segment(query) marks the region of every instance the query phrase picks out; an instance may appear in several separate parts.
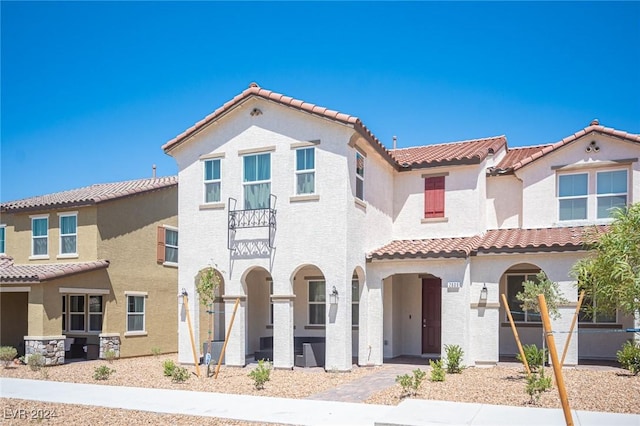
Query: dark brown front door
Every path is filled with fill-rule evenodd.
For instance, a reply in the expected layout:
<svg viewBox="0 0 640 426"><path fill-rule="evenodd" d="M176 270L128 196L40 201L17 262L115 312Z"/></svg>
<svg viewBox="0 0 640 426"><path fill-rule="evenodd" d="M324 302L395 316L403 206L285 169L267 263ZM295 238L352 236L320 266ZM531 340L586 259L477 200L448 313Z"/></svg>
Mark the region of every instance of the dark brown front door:
<svg viewBox="0 0 640 426"><path fill-rule="evenodd" d="M422 353L441 353L441 279L422 279Z"/></svg>

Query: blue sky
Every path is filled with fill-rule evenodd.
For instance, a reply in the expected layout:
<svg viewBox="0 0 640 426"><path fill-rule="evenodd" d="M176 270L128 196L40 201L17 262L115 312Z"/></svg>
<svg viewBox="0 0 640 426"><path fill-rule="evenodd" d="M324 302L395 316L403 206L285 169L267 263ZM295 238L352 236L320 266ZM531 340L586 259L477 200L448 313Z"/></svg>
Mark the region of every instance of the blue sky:
<svg viewBox="0 0 640 426"><path fill-rule="evenodd" d="M7 201L100 183L149 177L154 163L160 176L178 173L174 160L162 152L160 146L245 89L252 80L271 90L357 116L389 147L396 134L399 148L506 134L510 147L555 142L587 126L593 118L610 127L640 134L640 3L636 2L469 2L361 2L281 3L164 2L1 2L1 143L0 200Z"/></svg>

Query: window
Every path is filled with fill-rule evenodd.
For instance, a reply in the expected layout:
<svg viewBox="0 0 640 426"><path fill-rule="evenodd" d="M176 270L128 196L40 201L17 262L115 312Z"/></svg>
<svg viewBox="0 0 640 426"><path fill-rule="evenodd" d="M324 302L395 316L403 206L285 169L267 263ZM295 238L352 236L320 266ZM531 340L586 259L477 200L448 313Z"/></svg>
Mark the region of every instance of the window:
<svg viewBox="0 0 640 426"><path fill-rule="evenodd" d="M273 325L274 321L274 307L273 302L271 297L269 297L270 313L269 324ZM270 296L273 295L273 282L271 279L269 282Z"/></svg>
<svg viewBox="0 0 640 426"><path fill-rule="evenodd" d="M627 170L615 170L615 171L596 172L597 192L597 218L599 219L612 217L612 211L614 208L625 207L627 204Z"/></svg>
<svg viewBox="0 0 640 426"><path fill-rule="evenodd" d="M95 331L102 332L103 312L103 307L102 296L96 295L90 295L89 298L89 331Z"/></svg>
<svg viewBox="0 0 640 426"><path fill-rule="evenodd" d="M32 217L32 256L44 256L48 255L48 217Z"/></svg>
<svg viewBox="0 0 640 426"><path fill-rule="evenodd" d="M69 295L69 331L86 331L85 324L85 295Z"/></svg>
<svg viewBox="0 0 640 426"><path fill-rule="evenodd" d="M0 254L4 254L6 253L5 249L6 235L6 226L4 225L0 225Z"/></svg>
<svg viewBox="0 0 640 426"><path fill-rule="evenodd" d="M250 155L244 156L244 177L243 181L244 189L244 209L262 209L270 207L270 181L271 177L270 166L270 152L264 154Z"/></svg>
<svg viewBox="0 0 640 426"><path fill-rule="evenodd" d="M574 174L560 175L558 182L559 212L559 221L570 220L580 220L587 219L588 173L581 173L579 174Z"/></svg>
<svg viewBox="0 0 640 426"><path fill-rule="evenodd" d="M204 163L204 193L205 191L204 199L205 203L221 202L221 166L220 159L215 159L213 160L206 160Z"/></svg>
<svg viewBox="0 0 640 426"><path fill-rule="evenodd" d="M67 315L66 317L67 311L66 304L67 296L63 294L62 299L62 330L63 332L67 330L67 320L66 322Z"/></svg>
<svg viewBox="0 0 640 426"><path fill-rule="evenodd" d="M99 295L83 294L79 295L73 294L62 294L62 330L72 332L101 332L103 320L103 296ZM84 302L88 300L88 305Z"/></svg>
<svg viewBox="0 0 640 426"><path fill-rule="evenodd" d="M356 197L359 199L364 201L364 190L365 162L364 156L357 152L356 153Z"/></svg>
<svg viewBox="0 0 640 426"><path fill-rule="evenodd" d="M326 304L325 287L325 281L321 280L316 280L312 281L308 281L308 295L309 323L311 325L325 325L325 308Z"/></svg>
<svg viewBox="0 0 640 426"><path fill-rule="evenodd" d="M523 283L526 281L537 281L536 273L530 274L513 274L507 275L507 297L512 316L514 321L529 322L541 322L541 317L539 313L528 311L522 311L520 306L522 302L516 299L516 295L524 290Z"/></svg>
<svg viewBox="0 0 640 426"><path fill-rule="evenodd" d="M178 229L166 226L159 226L157 229L157 238L158 242L157 251L157 262L163 264L167 263L170 264L178 264Z"/></svg>
<svg viewBox="0 0 640 426"><path fill-rule="evenodd" d="M359 281L357 277L358 276L354 276L352 280L352 325L355 326L359 325L359 304L360 296Z"/></svg>
<svg viewBox="0 0 640 426"><path fill-rule="evenodd" d="M62 214L59 216L60 236L60 254L77 254L77 214Z"/></svg>
<svg viewBox="0 0 640 426"><path fill-rule="evenodd" d="M616 313L610 314L599 313L593 314L593 310L596 306L595 300L585 296L583 300L582 307L579 313L578 319L580 323L616 323Z"/></svg>
<svg viewBox="0 0 640 426"><path fill-rule="evenodd" d="M304 148L296 150L296 169L295 173L296 177L296 194L299 195L315 193L315 150L314 146L309 148Z"/></svg>
<svg viewBox="0 0 640 426"><path fill-rule="evenodd" d="M129 295L127 298L127 332L134 331L145 331L145 296L133 296Z"/></svg>
<svg viewBox="0 0 640 426"><path fill-rule="evenodd" d="M424 218L439 218L444 217L444 200L445 176L425 177L424 211Z"/></svg>

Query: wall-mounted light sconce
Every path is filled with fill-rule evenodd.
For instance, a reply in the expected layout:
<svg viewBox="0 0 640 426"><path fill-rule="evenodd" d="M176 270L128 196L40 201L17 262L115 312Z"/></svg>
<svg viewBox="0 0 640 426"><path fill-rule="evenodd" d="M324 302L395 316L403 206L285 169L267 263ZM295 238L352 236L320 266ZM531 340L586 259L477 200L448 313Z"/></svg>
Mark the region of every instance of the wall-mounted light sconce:
<svg viewBox="0 0 640 426"><path fill-rule="evenodd" d="M480 296L480 300L486 301L488 296L488 290L485 283L483 286L483 288L481 290Z"/></svg>
<svg viewBox="0 0 640 426"><path fill-rule="evenodd" d="M177 295L180 306L181 305L184 303L184 297L189 295L184 287L181 292Z"/></svg>
<svg viewBox="0 0 640 426"><path fill-rule="evenodd" d="M338 297L338 292L335 286L333 286L332 291L329 296L329 300L331 305L337 304L339 296Z"/></svg>

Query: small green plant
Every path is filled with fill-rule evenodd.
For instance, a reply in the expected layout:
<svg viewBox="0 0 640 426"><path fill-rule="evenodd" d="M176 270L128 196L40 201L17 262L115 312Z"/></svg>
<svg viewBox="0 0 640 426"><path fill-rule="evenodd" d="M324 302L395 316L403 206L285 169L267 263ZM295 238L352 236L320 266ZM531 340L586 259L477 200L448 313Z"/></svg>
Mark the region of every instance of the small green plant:
<svg viewBox="0 0 640 426"><path fill-rule="evenodd" d="M168 360L163 361L163 368L164 376L168 377L172 377L174 372L175 371L177 367L174 361L170 359L166 359Z"/></svg>
<svg viewBox="0 0 640 426"><path fill-rule="evenodd" d="M416 368L413 372L413 376L406 374L396 377L396 382L399 383L402 388L402 396L413 396L417 395L419 389L426 375L424 371Z"/></svg>
<svg viewBox="0 0 640 426"><path fill-rule="evenodd" d="M541 368L539 373L533 373L527 377L527 381L526 390L530 397L529 404L537 404L539 400L542 393L552 387L552 377L546 377L544 373L544 368Z"/></svg>
<svg viewBox="0 0 640 426"><path fill-rule="evenodd" d="M27 363L31 370L34 371L40 371L41 369L45 364L45 358L42 354L38 353L34 353L34 354L29 355Z"/></svg>
<svg viewBox="0 0 640 426"><path fill-rule="evenodd" d="M110 368L106 365L102 365L94 368L94 372L93 377L96 380L108 380L111 374L115 372L115 370Z"/></svg>
<svg viewBox="0 0 640 426"><path fill-rule="evenodd" d="M539 368L543 366L546 359L547 354L546 349L539 348L534 344L529 345L524 345L523 348L524 353L531 372L537 372ZM516 358L519 362L523 362L521 355L517 353Z"/></svg>
<svg viewBox="0 0 640 426"><path fill-rule="evenodd" d="M445 348L447 361L446 360L447 369L447 373L453 374L460 373L465 367L461 364L464 353L463 349L458 345L445 345L444 348Z"/></svg>
<svg viewBox="0 0 640 426"><path fill-rule="evenodd" d="M267 362L263 359L258 361L258 366L248 374L253 379L255 388L259 390L264 388L265 383L270 380L271 367L272 367L270 362Z"/></svg>
<svg viewBox="0 0 640 426"><path fill-rule="evenodd" d="M117 357L116 352L112 349L110 349L104 352L104 356L107 361L107 362L112 363Z"/></svg>
<svg viewBox="0 0 640 426"><path fill-rule="evenodd" d="M4 346L0 347L0 361L4 363L4 368L6 368L12 363L14 359L17 355L17 351L14 347L10 346Z"/></svg>
<svg viewBox="0 0 640 426"><path fill-rule="evenodd" d="M430 360L429 362L432 369L431 372L431 381L437 382L441 382L445 380L445 374L446 374L445 370L443 366L442 360L438 360L436 361Z"/></svg>
<svg viewBox="0 0 640 426"><path fill-rule="evenodd" d="M560 319L559 306L569 302L561 293L558 283L550 280L544 272L539 272L533 280L527 280L523 282L523 291L516 294L516 299L523 303L519 306L525 311L540 314L540 309L538 299L539 293L544 295L550 317L554 319Z"/></svg>
<svg viewBox="0 0 640 426"><path fill-rule="evenodd" d="M628 370L634 375L638 375L640 372L640 343L637 342L627 341L622 347L616 354L618 362L620 363L623 368Z"/></svg>
<svg viewBox="0 0 640 426"><path fill-rule="evenodd" d="M161 353L162 352L160 347L152 347L151 350L152 354L154 357L158 357Z"/></svg>
<svg viewBox="0 0 640 426"><path fill-rule="evenodd" d="M172 377L172 381L178 383L182 383L189 379L190 375L189 371L184 367L175 367L175 368L171 376Z"/></svg>

